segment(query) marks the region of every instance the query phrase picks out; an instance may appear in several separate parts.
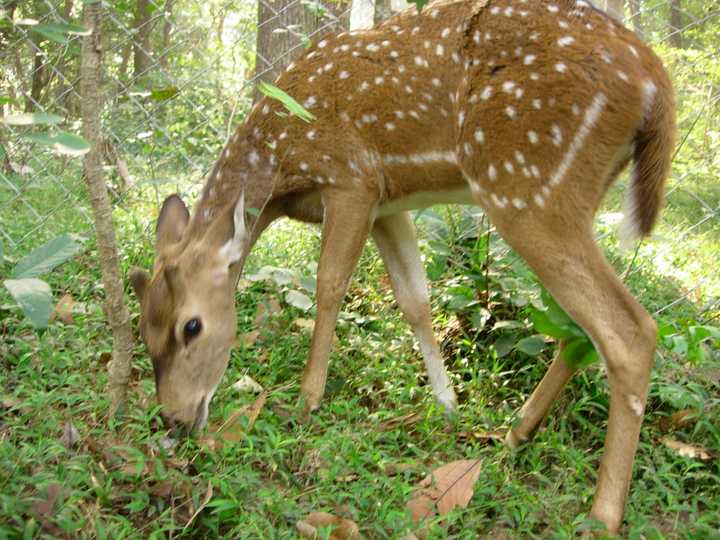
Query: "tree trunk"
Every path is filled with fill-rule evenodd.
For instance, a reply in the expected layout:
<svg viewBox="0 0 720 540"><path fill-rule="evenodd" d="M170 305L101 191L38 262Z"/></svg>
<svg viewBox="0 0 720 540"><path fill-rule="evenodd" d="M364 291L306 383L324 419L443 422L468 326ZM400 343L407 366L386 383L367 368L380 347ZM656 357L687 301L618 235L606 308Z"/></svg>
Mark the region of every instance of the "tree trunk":
<svg viewBox="0 0 720 540"><path fill-rule="evenodd" d="M348 0L341 0L325 7L331 14L330 18L321 17L307 9L302 3L295 0L258 1L255 77L260 80L272 82L284 71L288 64L304 50L303 44L309 38L316 42L323 36L339 29L339 20L337 16L348 4ZM256 91L255 100L261 95Z"/></svg>
<svg viewBox="0 0 720 540"><path fill-rule="evenodd" d="M83 37L81 61L81 90L83 134L92 148L85 156L85 177L94 216L96 240L102 272L102 278L106 299L106 311L113 335L113 357L109 365L108 393L111 399L111 416L125 403L130 374L133 340L129 314L123 298L123 285L120 275L115 236L112 220L112 210L103 174L103 148L100 125L100 110L101 104L99 86L101 63L101 30L102 4L98 2L84 4L84 26L92 31L91 35Z"/></svg>
<svg viewBox="0 0 720 540"><path fill-rule="evenodd" d="M605 8L608 13L614 17L624 23L624 0L605 0Z"/></svg>
<svg viewBox="0 0 720 540"><path fill-rule="evenodd" d="M160 58L159 60L160 64L163 69L167 68L168 62L168 50L170 42L170 37L173 29L172 18L173 11L175 0L166 0L164 10L164 18L162 42L162 47L160 53Z"/></svg>
<svg viewBox="0 0 720 540"><path fill-rule="evenodd" d="M39 41L36 45L39 50L34 50L31 87L30 96L26 98L26 104L25 108L26 112L32 112L41 101L41 95L49 80L46 67L48 62L41 43Z"/></svg>
<svg viewBox="0 0 720 540"><path fill-rule="evenodd" d="M684 43L683 34L682 32L684 27L682 7L680 0L671 0L670 25L670 43L677 48L684 48Z"/></svg>
<svg viewBox="0 0 720 540"><path fill-rule="evenodd" d="M134 77L137 81L147 76L152 64L150 38L151 34L150 11L150 7L149 0L137 0L134 28L135 29L134 40Z"/></svg>
<svg viewBox="0 0 720 540"><path fill-rule="evenodd" d="M631 14L632 21L633 25L633 29L640 38L645 39L645 33L643 24L642 9L642 4L641 0L630 0L629 3Z"/></svg>
<svg viewBox="0 0 720 540"><path fill-rule="evenodd" d="M350 20L350 29L362 29L369 28L374 24L375 0L352 0Z"/></svg>

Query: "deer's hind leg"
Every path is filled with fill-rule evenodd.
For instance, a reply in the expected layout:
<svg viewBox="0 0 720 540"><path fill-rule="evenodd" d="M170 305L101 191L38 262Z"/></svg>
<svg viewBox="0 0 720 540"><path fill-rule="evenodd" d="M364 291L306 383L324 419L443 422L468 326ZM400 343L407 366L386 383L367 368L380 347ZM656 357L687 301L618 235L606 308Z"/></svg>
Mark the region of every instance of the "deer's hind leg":
<svg viewBox="0 0 720 540"><path fill-rule="evenodd" d="M531 439L547 415L550 408L565 386L573 376L577 370L569 365L561 356L566 344L565 341L561 341L555 356L551 364L543 378L520 409L518 424L509 430L505 439L506 444L512 448L516 448Z"/></svg>
<svg viewBox="0 0 720 540"><path fill-rule="evenodd" d="M411 326L419 344L433 392L438 402L449 412L454 411L457 405L456 397L444 364L441 352L433 333L429 294L426 279L426 274L421 259L413 224L408 213L403 212L378 219L373 229L373 236L389 276L398 305L405 318Z"/></svg>
<svg viewBox="0 0 720 540"><path fill-rule="evenodd" d="M499 232L515 251L524 258L556 300L589 335L606 364L610 390L610 406L608 427L591 516L604 523L610 533L617 532L621 524L646 401L649 376L655 350L656 326L652 318L630 294L618 278L595 242L592 227L593 216L607 188L609 177L627 154L627 145L641 119L619 114L606 95L588 88L582 93L569 93L558 96L554 112L542 121L528 109L528 98L502 109L508 100L480 100L478 107L469 111L459 135L458 149L461 165L477 202L483 206ZM483 130L484 119L499 114L506 120ZM552 391L557 394L563 382L555 379ZM526 424L526 428L535 428L539 414ZM549 400L538 401L531 398L531 403L549 406ZM534 88L528 87L534 95L552 95L553 91L537 94ZM548 102L537 97L539 106L547 108ZM516 88L509 82L506 89L511 91Z"/></svg>

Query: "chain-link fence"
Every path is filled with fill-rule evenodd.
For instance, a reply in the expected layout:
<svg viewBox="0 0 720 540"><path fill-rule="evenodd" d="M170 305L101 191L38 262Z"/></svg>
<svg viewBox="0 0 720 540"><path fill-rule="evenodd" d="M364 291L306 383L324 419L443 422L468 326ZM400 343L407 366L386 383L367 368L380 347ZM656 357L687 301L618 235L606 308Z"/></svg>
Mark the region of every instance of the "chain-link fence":
<svg viewBox="0 0 720 540"><path fill-rule="evenodd" d="M321 35L383 19L396 9L407 8L401 0L262 0L258 3L223 0L106 0L103 8L103 148L107 181L113 194L117 219L148 224L163 194L176 189L192 200L229 134L250 108L254 97L254 83L260 78L272 81L290 60ZM59 233L91 233L92 218L84 188L82 162L62 133L80 133L79 79L82 2L75 0L3 0L0 12L0 104L3 116L15 118L15 122L0 124L0 236L6 257L16 258ZM720 4L695 0L635 0L624 3L625 21L661 54L674 78L678 97L681 140L668 190L668 204L656 237L641 246L626 275L660 276L671 285L667 294L651 303L659 313L689 306L705 320L720 314L720 280L716 266L720 249L720 193L716 179L720 164L720 37ZM600 216L599 227L610 244L624 186L623 182L609 197L606 212Z"/></svg>

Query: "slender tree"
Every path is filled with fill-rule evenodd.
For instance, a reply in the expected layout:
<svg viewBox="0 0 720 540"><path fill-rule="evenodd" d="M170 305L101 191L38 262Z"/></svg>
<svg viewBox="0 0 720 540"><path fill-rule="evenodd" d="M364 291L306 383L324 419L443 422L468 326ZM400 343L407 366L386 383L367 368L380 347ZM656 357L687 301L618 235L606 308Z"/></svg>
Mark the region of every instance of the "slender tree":
<svg viewBox="0 0 720 540"><path fill-rule="evenodd" d="M137 0L134 27L135 31L133 48L134 54L133 58L134 64L134 78L137 80L147 76L152 64L151 49L151 44L150 40L152 27L150 8L150 0Z"/></svg>
<svg viewBox="0 0 720 540"><path fill-rule="evenodd" d="M634 31L642 38L645 39L645 33L643 23L642 4L642 0L629 0L629 4L633 26Z"/></svg>
<svg viewBox="0 0 720 540"><path fill-rule="evenodd" d="M605 8L608 12L619 20L624 21L624 0L605 0Z"/></svg>
<svg viewBox="0 0 720 540"><path fill-rule="evenodd" d="M130 373L133 339L129 315L123 296L123 285L120 275L115 235L112 220L112 209L103 172L103 147L100 124L101 94L99 90L101 59L101 28L102 4L100 0L91 3L86 0L84 7L84 25L92 33L83 38L81 60L81 106L84 136L91 148L85 157L85 179L94 216L96 239L106 301L106 313L111 327L113 339L113 357L109 365L109 392L112 416L125 401Z"/></svg>
<svg viewBox="0 0 720 540"><path fill-rule="evenodd" d="M684 29L683 14L681 0L671 0L670 8L670 43L675 47L680 48L684 48L684 42L682 30Z"/></svg>

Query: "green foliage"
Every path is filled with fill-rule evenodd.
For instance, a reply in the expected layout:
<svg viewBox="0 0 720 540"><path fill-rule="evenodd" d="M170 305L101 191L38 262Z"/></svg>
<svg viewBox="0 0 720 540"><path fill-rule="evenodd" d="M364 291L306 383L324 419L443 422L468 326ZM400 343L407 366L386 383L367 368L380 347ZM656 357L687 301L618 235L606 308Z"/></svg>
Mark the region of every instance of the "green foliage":
<svg viewBox="0 0 720 540"><path fill-rule="evenodd" d="M45 281L38 279L38 276L49 272L72 257L83 248L79 237L67 234L56 238L34 250L16 264L11 273L14 279L5 280L4 284L7 289L36 329L43 329L47 327L53 306L52 294L50 287Z"/></svg>
<svg viewBox="0 0 720 540"><path fill-rule="evenodd" d="M37 248L17 262L12 272L12 276L17 279L30 278L37 277L51 271L55 268L69 259L79 252L82 248L81 238L75 235L69 234L65 234L54 239Z"/></svg>
<svg viewBox="0 0 720 540"><path fill-rule="evenodd" d="M52 147L58 154L76 157L81 156L90 151L90 145L83 137L70 133L62 131L58 131L52 134L48 133L33 133L26 135L27 138L37 143L47 146Z"/></svg>
<svg viewBox="0 0 720 540"><path fill-rule="evenodd" d="M287 109L290 114L295 116L308 123L315 120L315 116L307 110L293 98L281 89L271 84L261 81L258 84L258 88L261 93L270 98L278 101Z"/></svg>
<svg viewBox="0 0 720 540"><path fill-rule="evenodd" d="M528 307L531 320L536 331L558 339L568 340L561 356L572 368L584 368L596 362L599 356L592 342L581 327L574 322L547 291L543 288L541 294L541 298L544 310L532 305Z"/></svg>
<svg viewBox="0 0 720 540"><path fill-rule="evenodd" d="M43 329L47 327L53 307L52 294L49 286L45 281L35 278L24 278L22 279L8 279L3 282L5 286L12 296L19 304L26 316L36 329Z"/></svg>
<svg viewBox="0 0 720 540"><path fill-rule="evenodd" d="M82 26L65 23L45 23L31 26L33 31L50 40L63 45L68 44L68 35L84 36L89 35L90 31Z"/></svg>

